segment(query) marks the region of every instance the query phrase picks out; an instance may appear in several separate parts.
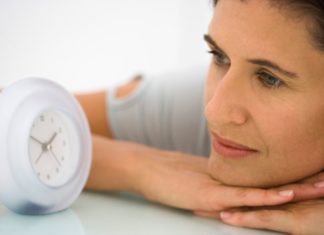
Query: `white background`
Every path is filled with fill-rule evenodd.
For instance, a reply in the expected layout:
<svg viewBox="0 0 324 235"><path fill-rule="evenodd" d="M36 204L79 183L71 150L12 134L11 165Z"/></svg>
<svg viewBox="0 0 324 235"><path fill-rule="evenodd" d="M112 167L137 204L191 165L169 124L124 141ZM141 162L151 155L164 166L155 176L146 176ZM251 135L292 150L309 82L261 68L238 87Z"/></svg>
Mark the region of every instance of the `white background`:
<svg viewBox="0 0 324 235"><path fill-rule="evenodd" d="M161 73L167 70L191 67L199 67L208 63L207 47L203 41L203 34L207 32L209 22L212 12L211 2L207 0L48 0L0 0L0 87L4 87L14 81L26 77L36 76L48 78L58 82L67 88L74 91L87 91L104 88L112 84L122 82L139 73L144 74Z"/></svg>

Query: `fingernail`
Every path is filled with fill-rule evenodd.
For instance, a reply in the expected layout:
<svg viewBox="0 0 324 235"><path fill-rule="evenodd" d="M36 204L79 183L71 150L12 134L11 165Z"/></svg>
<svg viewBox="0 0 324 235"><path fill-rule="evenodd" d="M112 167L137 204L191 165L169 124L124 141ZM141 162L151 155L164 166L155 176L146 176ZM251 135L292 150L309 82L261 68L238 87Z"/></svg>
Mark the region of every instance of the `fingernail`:
<svg viewBox="0 0 324 235"><path fill-rule="evenodd" d="M230 218L232 214L233 213L223 211L223 212L220 213L220 215L221 219L225 220Z"/></svg>
<svg viewBox="0 0 324 235"><path fill-rule="evenodd" d="M320 181L322 182L318 182L313 185L318 188L323 188L324 186L324 181Z"/></svg>
<svg viewBox="0 0 324 235"><path fill-rule="evenodd" d="M294 191L292 190L283 190L285 191L280 191L277 193L281 196L285 197L289 197L293 195L294 193Z"/></svg>

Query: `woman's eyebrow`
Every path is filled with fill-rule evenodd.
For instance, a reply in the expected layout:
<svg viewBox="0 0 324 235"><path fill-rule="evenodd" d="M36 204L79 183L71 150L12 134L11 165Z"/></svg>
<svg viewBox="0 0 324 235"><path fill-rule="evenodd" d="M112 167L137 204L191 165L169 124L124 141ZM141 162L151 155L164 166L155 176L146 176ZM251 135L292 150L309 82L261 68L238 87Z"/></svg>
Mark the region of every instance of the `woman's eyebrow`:
<svg viewBox="0 0 324 235"><path fill-rule="evenodd" d="M248 59L247 61L253 64L258 65L264 66L277 71L278 72L290 78L294 79L300 77L295 73L284 69L277 64L268 60L264 59ZM204 36L204 40L211 45L211 46L225 55L227 55L226 54L217 44L212 38L210 35L206 34Z"/></svg>
<svg viewBox="0 0 324 235"><path fill-rule="evenodd" d="M206 34L204 36L204 40L209 44L215 49L224 54L225 56L226 54L217 44L212 38L210 35Z"/></svg>
<svg viewBox="0 0 324 235"><path fill-rule="evenodd" d="M280 73L288 77L293 79L298 78L298 75L296 73L289 71L285 69L284 69L277 64L268 60L262 59L248 59L248 62L252 63L252 64L264 66L272 69L275 70Z"/></svg>

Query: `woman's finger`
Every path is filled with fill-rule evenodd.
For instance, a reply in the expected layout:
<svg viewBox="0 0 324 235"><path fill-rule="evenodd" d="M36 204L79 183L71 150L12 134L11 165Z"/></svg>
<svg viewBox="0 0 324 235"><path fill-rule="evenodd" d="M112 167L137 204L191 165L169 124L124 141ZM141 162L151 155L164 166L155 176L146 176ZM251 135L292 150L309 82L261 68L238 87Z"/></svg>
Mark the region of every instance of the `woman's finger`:
<svg viewBox="0 0 324 235"><path fill-rule="evenodd" d="M219 186L207 193L203 193L201 196L203 201L203 206L199 209L207 211L218 211L223 210L229 208L247 206L261 206L278 205L286 203L290 201L294 198L294 194L293 190L284 190L280 191L276 190L269 190L250 188L241 188L225 186Z"/></svg>
<svg viewBox="0 0 324 235"><path fill-rule="evenodd" d="M320 184L312 183L300 183L298 184L293 184L285 186L278 188L278 190L293 190L294 192L294 197L293 201L301 201L305 200L316 199L320 198L324 196L324 183Z"/></svg>
<svg viewBox="0 0 324 235"><path fill-rule="evenodd" d="M223 222L227 224L237 226L250 228L265 229L273 230L277 231L291 234L295 234L298 230L298 223L296 223L294 215L291 212L282 210L273 210L267 209L269 210L259 210L243 212L232 212L224 211L220 213L220 217Z"/></svg>

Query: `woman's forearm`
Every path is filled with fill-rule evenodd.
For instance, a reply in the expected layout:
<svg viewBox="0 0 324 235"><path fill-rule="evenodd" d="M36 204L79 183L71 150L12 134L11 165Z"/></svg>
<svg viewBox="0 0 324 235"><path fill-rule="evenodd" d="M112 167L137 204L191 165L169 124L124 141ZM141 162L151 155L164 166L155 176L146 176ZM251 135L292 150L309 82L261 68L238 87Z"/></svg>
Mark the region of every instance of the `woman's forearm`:
<svg viewBox="0 0 324 235"><path fill-rule="evenodd" d="M133 143L122 141L118 141L110 139L109 138L97 135L93 135L92 139L93 141L93 160L91 169L87 184L85 189L105 191L127 191L140 193L139 188L140 182L145 170L145 161L149 156L158 155L156 154L163 155L163 151L156 150L152 148Z"/></svg>
<svg viewBox="0 0 324 235"><path fill-rule="evenodd" d="M217 215L219 211L244 206L253 206L278 205L302 198L317 198L323 196L323 190L314 188L312 184L308 185L306 184L300 186L296 184L281 188L264 190L266 189L231 187L223 184L215 179L211 178L207 171L208 162L206 158L198 157L188 154L177 152L165 151L134 143L113 140L106 137L93 135L93 162L86 189L105 191L126 191L138 193L142 195L149 200L161 203L165 205L201 212L215 213Z"/></svg>

